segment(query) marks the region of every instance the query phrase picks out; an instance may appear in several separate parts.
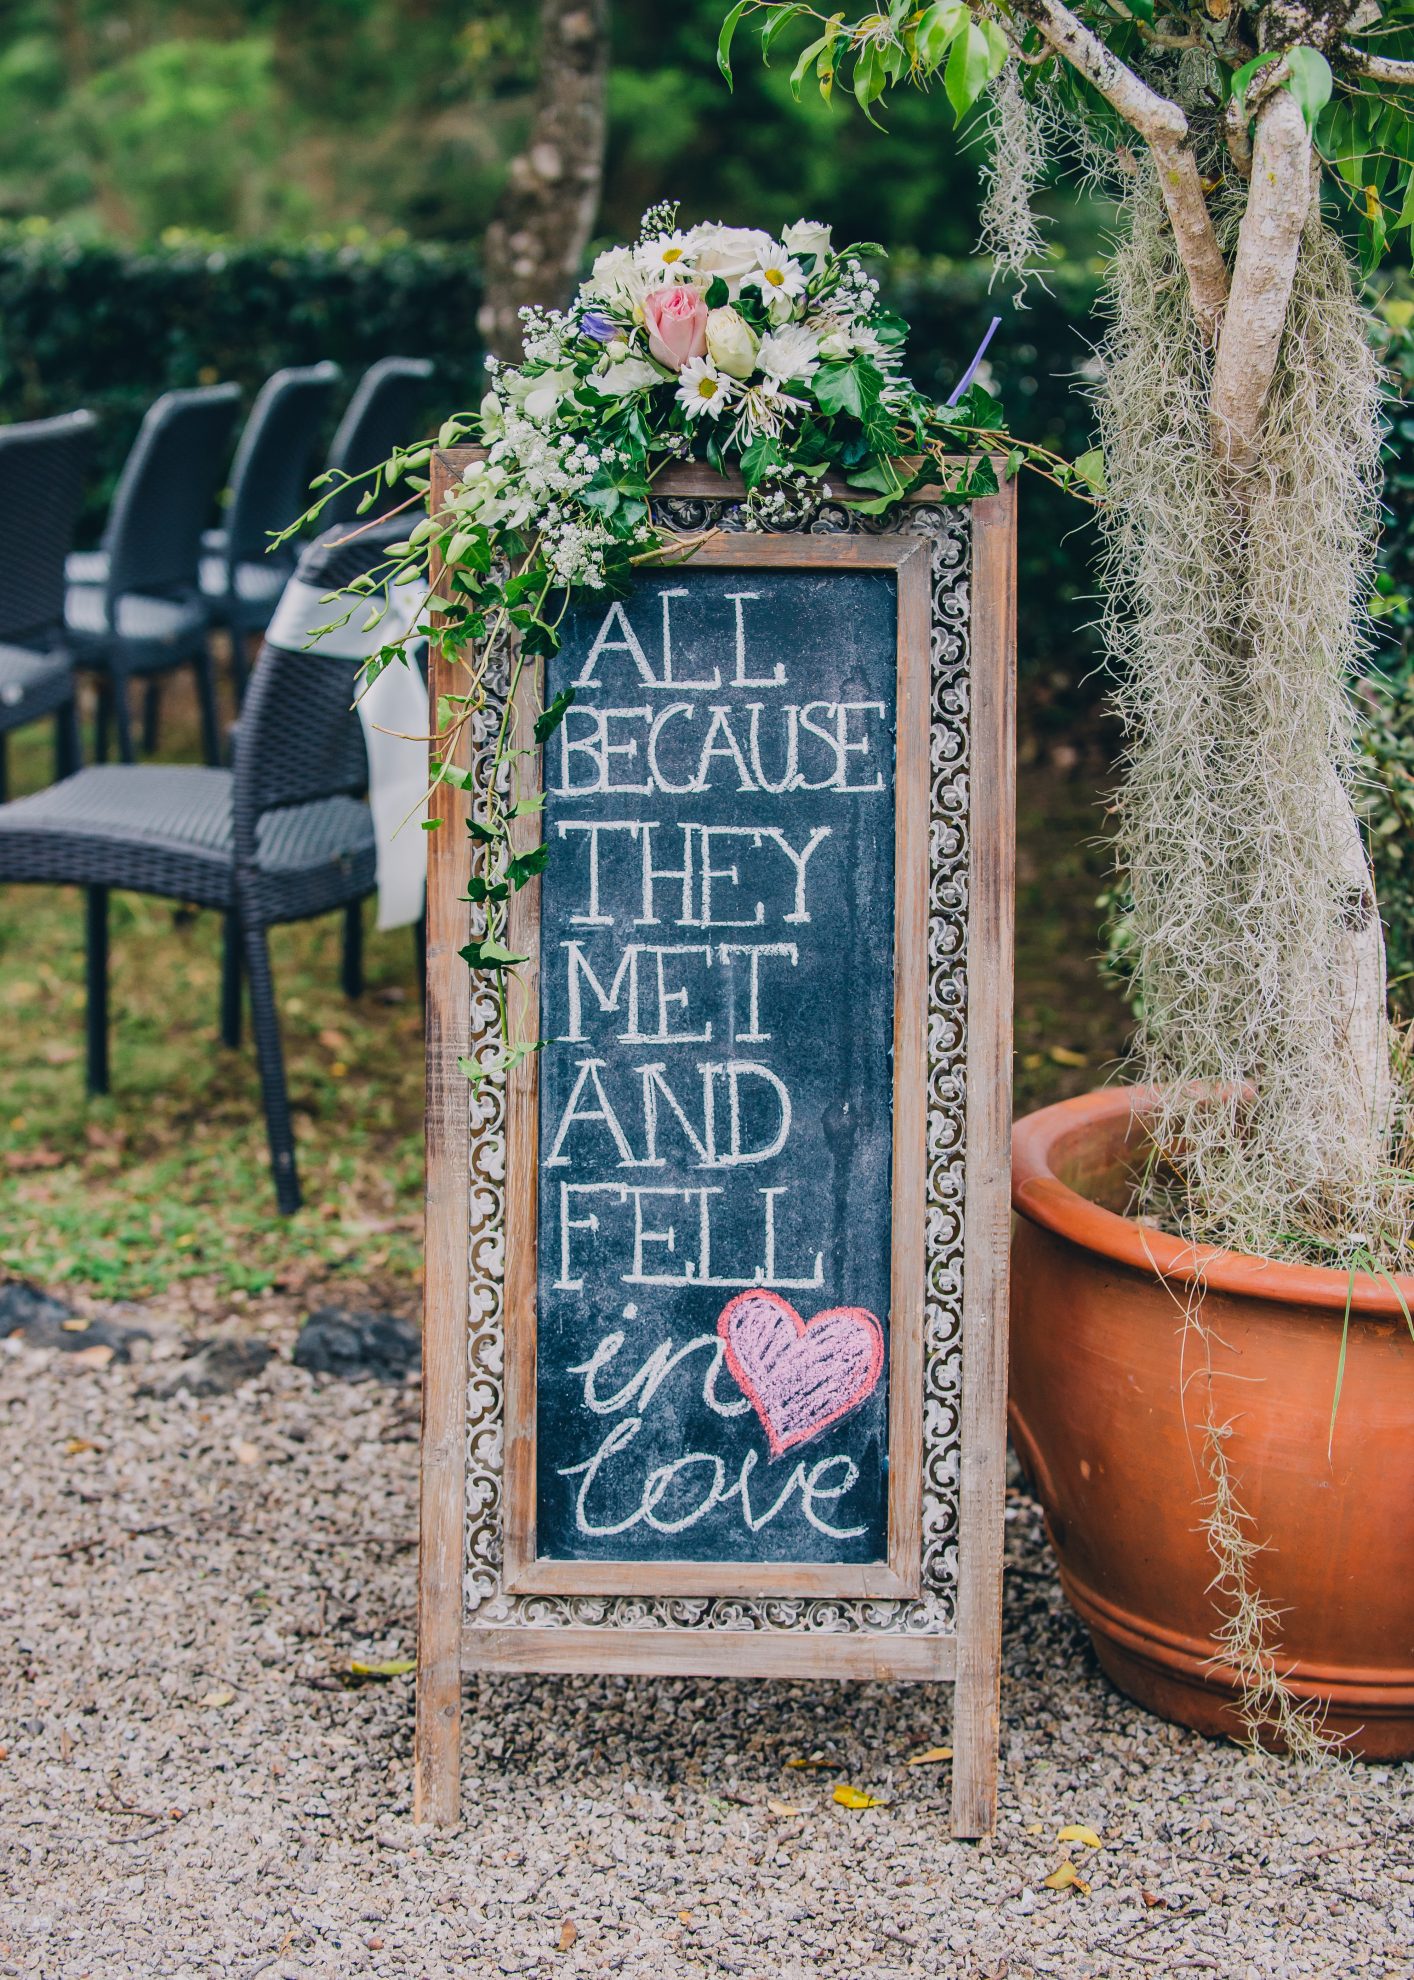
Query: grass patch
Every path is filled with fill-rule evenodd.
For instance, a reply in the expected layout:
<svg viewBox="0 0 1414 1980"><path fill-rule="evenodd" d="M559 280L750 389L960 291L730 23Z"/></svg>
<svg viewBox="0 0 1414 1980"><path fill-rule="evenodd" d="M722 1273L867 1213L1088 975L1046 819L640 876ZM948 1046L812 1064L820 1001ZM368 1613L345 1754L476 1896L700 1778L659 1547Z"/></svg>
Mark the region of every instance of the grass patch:
<svg viewBox="0 0 1414 1980"><path fill-rule="evenodd" d="M276 1214L249 1017L240 1051L219 1043L220 917L132 893L110 897L111 1095L91 1100L84 1091L83 895L75 889L0 886L0 1270L118 1298L142 1298L182 1280L205 1279L220 1294L302 1285L327 1276L372 1280L406 1296L421 1272L423 1034L410 930L374 933L372 902L364 905L366 991L356 1004L344 999L339 982L341 916L274 929L271 943L305 1206L292 1220ZM36 789L50 777L49 732L41 726L11 737L12 790ZM196 761L195 726L185 696L173 687L164 757Z"/></svg>

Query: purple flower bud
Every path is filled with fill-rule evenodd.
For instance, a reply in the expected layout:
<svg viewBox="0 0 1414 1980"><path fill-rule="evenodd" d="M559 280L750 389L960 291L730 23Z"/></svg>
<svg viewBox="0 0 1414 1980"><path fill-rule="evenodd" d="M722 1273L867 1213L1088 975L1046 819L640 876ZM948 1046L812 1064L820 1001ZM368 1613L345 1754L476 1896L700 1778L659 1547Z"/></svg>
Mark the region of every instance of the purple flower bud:
<svg viewBox="0 0 1414 1980"><path fill-rule="evenodd" d="M607 343L612 341L621 334L620 328L602 311L590 310L585 313L580 322L581 333L599 342Z"/></svg>

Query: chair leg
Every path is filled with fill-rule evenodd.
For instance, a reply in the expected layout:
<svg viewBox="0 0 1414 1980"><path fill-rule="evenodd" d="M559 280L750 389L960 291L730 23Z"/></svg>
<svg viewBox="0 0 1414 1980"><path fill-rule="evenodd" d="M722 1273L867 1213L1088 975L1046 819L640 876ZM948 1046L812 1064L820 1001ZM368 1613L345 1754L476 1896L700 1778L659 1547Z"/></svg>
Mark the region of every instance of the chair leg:
<svg viewBox="0 0 1414 1980"><path fill-rule="evenodd" d="M95 886L86 889L87 1089L92 1096L109 1092L108 947L108 888Z"/></svg>
<svg viewBox="0 0 1414 1980"><path fill-rule="evenodd" d="M232 1050L240 1046L242 1025L242 980L241 935L239 917L233 911L224 916L221 999L221 1034L223 1043Z"/></svg>
<svg viewBox="0 0 1414 1980"><path fill-rule="evenodd" d="M359 999L364 989L363 951L362 902L358 900L348 903L345 910L343 939L342 984L345 996L351 1000Z"/></svg>
<svg viewBox="0 0 1414 1980"><path fill-rule="evenodd" d="M200 707L203 744L206 764L217 767L221 761L221 752L214 669L209 643L204 641L193 661Z"/></svg>
<svg viewBox="0 0 1414 1980"><path fill-rule="evenodd" d="M151 757L157 752L160 738L162 683L158 677L146 682L144 693L143 726L143 751L145 756Z"/></svg>
<svg viewBox="0 0 1414 1980"><path fill-rule="evenodd" d="M81 740L77 699L77 694L56 713L55 751L56 779L61 780L76 773L81 764Z"/></svg>
<svg viewBox="0 0 1414 1980"><path fill-rule="evenodd" d="M98 675L94 727L94 763L105 764L108 758L112 717L112 681L107 675Z"/></svg>
<svg viewBox="0 0 1414 1980"><path fill-rule="evenodd" d="M115 672L111 678L113 716L118 748L119 760L125 764L135 763L135 756L130 704L129 682L126 676Z"/></svg>
<svg viewBox="0 0 1414 1980"><path fill-rule="evenodd" d="M253 1029L256 1041L274 1182L279 1210L284 1215L292 1214L300 1208L301 1202L278 1019L270 963L267 930L261 925L245 924L244 945Z"/></svg>

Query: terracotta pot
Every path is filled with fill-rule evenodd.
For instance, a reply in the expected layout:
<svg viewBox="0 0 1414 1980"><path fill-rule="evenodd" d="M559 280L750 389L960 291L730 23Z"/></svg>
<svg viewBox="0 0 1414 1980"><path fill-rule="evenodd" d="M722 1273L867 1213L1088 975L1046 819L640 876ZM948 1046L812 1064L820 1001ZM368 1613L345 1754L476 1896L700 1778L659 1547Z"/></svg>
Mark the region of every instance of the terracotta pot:
<svg viewBox="0 0 1414 1980"><path fill-rule="evenodd" d="M1279 1611L1280 1663L1297 1695L1326 1703L1328 1728L1366 1758L1414 1757L1414 1341L1390 1285L1358 1276L1332 1451L1327 1448L1349 1274L1193 1248L1122 1215L1127 1151L1137 1139L1135 1089L1116 1089L1049 1106L1018 1123L1013 1144L1014 1245L1010 1416L1015 1444L1040 1496L1066 1596L1089 1629L1099 1660L1116 1685L1154 1711L1215 1736L1240 1733L1233 1671L1218 1661L1211 1582L1215 1567L1201 1525L1203 1424L1209 1393L1202 1343L1185 1330L1185 1309L1201 1265L1216 1421L1231 1423L1227 1449L1239 1496L1265 1549L1253 1565L1260 1590ZM1414 1276L1398 1283L1414 1309Z"/></svg>

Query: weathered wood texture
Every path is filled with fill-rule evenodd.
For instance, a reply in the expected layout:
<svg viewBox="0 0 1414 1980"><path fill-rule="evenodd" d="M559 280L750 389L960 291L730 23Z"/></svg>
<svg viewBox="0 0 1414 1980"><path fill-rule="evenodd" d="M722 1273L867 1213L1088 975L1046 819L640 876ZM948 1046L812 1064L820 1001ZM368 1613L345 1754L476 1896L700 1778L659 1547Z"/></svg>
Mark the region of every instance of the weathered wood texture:
<svg viewBox="0 0 1414 1980"><path fill-rule="evenodd" d="M968 1046L958 1626L958 1658L954 1702L952 1828L956 1836L980 1836L993 1830L996 1817L1005 1474L1005 1411L1009 1277L1015 854L1015 557L1016 489L1014 483L973 509L969 930L967 980Z"/></svg>
<svg viewBox="0 0 1414 1980"><path fill-rule="evenodd" d="M426 1015L426 1196L417 1671L413 1819L449 1827L460 1814L461 1630L465 1512L466 1318L468 1291L468 1087L457 1061L469 1044L470 978L458 951L469 937L466 905L468 796L443 782L432 793L429 816L442 822L427 838L443 854L428 857ZM434 644L429 660L430 703L434 710L442 693L457 691L455 672ZM435 510L443 498L449 477L443 456L433 460L431 499Z"/></svg>

